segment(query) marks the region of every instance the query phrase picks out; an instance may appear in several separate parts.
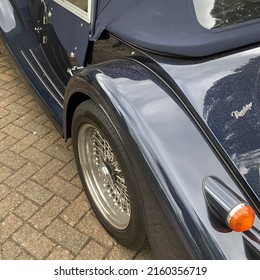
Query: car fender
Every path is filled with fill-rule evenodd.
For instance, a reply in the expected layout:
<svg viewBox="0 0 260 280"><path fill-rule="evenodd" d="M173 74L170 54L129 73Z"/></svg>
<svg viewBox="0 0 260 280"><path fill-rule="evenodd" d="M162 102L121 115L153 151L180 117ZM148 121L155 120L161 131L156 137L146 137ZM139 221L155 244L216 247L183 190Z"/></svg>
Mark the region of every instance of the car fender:
<svg viewBox="0 0 260 280"><path fill-rule="evenodd" d="M218 178L245 200L247 199L237 186L234 179L225 167L214 147L201 128L188 113L172 90L150 70L130 59L119 59L97 65L91 66L74 76L68 84L65 96L64 131L65 137L69 137L73 113L79 103L88 98L92 99L100 105L112 122L115 117L121 125L115 128L118 132L135 167L136 174L143 203L147 230L151 245L158 258L221 259L247 259L247 250L244 243L245 237L243 233L225 232L216 228L211 219L202 189L203 181L206 176L212 175ZM259 219L256 217L256 224L259 229Z"/></svg>

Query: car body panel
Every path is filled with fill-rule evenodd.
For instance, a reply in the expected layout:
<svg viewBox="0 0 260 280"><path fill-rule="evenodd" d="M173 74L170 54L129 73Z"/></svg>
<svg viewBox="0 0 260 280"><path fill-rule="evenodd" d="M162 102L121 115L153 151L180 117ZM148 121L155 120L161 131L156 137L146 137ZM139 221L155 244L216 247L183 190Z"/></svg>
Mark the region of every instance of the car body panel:
<svg viewBox="0 0 260 280"><path fill-rule="evenodd" d="M239 173L241 167L234 158L232 149L238 148L239 159L246 153L257 150L258 125L257 118L257 102L259 95L257 91L259 52L257 48L200 59L184 59L161 56L143 51L144 46L137 50L135 39L132 45L124 45L128 39L118 32L112 32L118 36L122 36L122 40L112 41L112 48L108 48L101 40L93 43L95 36L90 38L89 46L94 44L93 63L98 56L99 61L72 75L68 84L62 81L46 58L46 52L32 23L27 0L17 1L4 0L0 5L0 10L5 17L0 21L1 33L11 53L34 89L47 112L65 138L69 137L72 115L78 104L90 97L102 107L111 121L116 118L121 125L115 127L126 147L137 176L146 220L146 228L152 248L158 258L167 259L250 259L259 258L260 233L258 185L250 189L248 185L258 177L249 178L246 174ZM218 222L208 206L203 193L203 183L206 176L214 176L220 180L242 199L253 206L257 214L254 226L250 231L243 233L233 232ZM138 3L143 5L144 1L112 1L99 2L99 15L95 23L93 35L101 34L107 25L105 21L107 17L111 20L110 24L116 26L117 16L125 11L135 11ZM251 101L252 96L253 108L238 120L231 116L232 111L238 111ZM241 141L229 134L240 130L242 137L250 123L254 137ZM251 94L243 95L244 84ZM218 103L211 102L216 95ZM226 130L220 130L231 122ZM254 161L252 171L258 163ZM245 168L251 168L250 162ZM243 97L238 99L236 94Z"/></svg>
<svg viewBox="0 0 260 280"><path fill-rule="evenodd" d="M46 28L53 28L53 32L55 32L61 44L66 50L70 54L74 54L77 61L80 65L84 65L86 53L87 46L89 41L90 23L84 20L73 13L59 4L52 0L49 1L47 6L49 11L51 11L51 15L49 16L49 20ZM66 36L64 36L64 30L66 30ZM55 46L53 43L53 47Z"/></svg>
<svg viewBox="0 0 260 280"><path fill-rule="evenodd" d="M172 63L168 61L159 63L162 68L168 73L178 86L180 90L189 101L191 105L208 127L236 167L238 172L243 176L251 188L250 192L259 209L260 188L259 187L259 162L258 158L259 148L260 127L259 120L259 82L260 48L256 47L247 50L223 56L216 59L195 61L181 65L176 61ZM246 106L249 106L247 110L243 111ZM237 117L235 112L240 113Z"/></svg>
<svg viewBox="0 0 260 280"><path fill-rule="evenodd" d="M72 79L68 86L67 91L71 95L80 90L90 94L89 97L96 101L108 112L113 110L120 122L124 126L123 134L120 130L124 143L128 142L123 138L132 140L131 146L127 150L131 151L141 164L141 169L145 171L145 180L149 182L147 187L140 186L144 203L149 212L146 213L148 228L158 228L150 231L150 237L153 241L150 246L158 246L157 253L161 258L171 258L176 257L176 249L181 246L185 257L204 259L247 259L243 239L243 233L237 233L228 231L209 218L212 214L208 212L202 189L204 176L213 174L224 182L243 199L248 200L236 185L204 138L183 109L172 90L166 89L163 83L152 73L133 61L121 60L110 62L88 68ZM158 217L160 213L155 214L147 204L151 203L151 199L146 197L151 192L156 198L154 204L155 209L162 208L163 213L168 215L167 219L160 221ZM171 232L163 232L167 226L163 221L170 223ZM179 245L174 242L176 235L182 237ZM156 235L161 230L160 236L164 236L164 247L160 243L163 239ZM259 228L259 221L257 217L255 225ZM91 86L87 82L91 80Z"/></svg>

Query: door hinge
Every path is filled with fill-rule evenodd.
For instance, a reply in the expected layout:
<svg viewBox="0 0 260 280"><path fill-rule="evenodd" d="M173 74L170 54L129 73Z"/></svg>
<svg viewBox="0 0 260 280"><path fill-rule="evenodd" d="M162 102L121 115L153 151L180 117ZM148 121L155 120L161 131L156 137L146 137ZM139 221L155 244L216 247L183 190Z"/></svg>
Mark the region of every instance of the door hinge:
<svg viewBox="0 0 260 280"><path fill-rule="evenodd" d="M43 18L43 25L46 25L47 23L47 17L45 15Z"/></svg>
<svg viewBox="0 0 260 280"><path fill-rule="evenodd" d="M72 68L68 68L67 70L67 74L68 73L72 76L73 76L79 71L83 70L85 68L82 66L73 66Z"/></svg>
<svg viewBox="0 0 260 280"><path fill-rule="evenodd" d="M42 39L43 44L47 44L47 36L43 36Z"/></svg>

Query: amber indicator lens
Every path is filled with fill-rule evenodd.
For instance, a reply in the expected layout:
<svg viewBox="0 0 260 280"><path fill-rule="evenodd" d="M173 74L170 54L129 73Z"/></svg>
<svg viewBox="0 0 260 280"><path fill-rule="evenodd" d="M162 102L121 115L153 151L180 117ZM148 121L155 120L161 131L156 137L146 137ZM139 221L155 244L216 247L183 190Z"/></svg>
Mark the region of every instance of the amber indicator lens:
<svg viewBox="0 0 260 280"><path fill-rule="evenodd" d="M255 214L253 208L248 205L244 204L240 204L231 210L227 219L228 226L233 230L237 232L241 232L249 230L253 225L254 224Z"/></svg>

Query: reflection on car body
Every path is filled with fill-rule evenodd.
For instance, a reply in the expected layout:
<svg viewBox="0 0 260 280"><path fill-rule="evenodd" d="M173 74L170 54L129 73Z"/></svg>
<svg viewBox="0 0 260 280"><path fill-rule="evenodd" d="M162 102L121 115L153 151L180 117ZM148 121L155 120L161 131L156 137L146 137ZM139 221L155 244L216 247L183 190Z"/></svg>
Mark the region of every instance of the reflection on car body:
<svg viewBox="0 0 260 280"><path fill-rule="evenodd" d="M260 1L253 0L237 1L214 0L209 1L185 0L160 1L152 0L117 1L111 0L2 0L0 4L0 28L2 37L22 72L34 89L38 100L65 140L71 137L79 175L94 212L106 230L120 243L130 248L140 249L148 240L157 259L260 259L260 197L259 138L260 134L259 111L259 81L260 51L258 39L260 34Z"/></svg>

